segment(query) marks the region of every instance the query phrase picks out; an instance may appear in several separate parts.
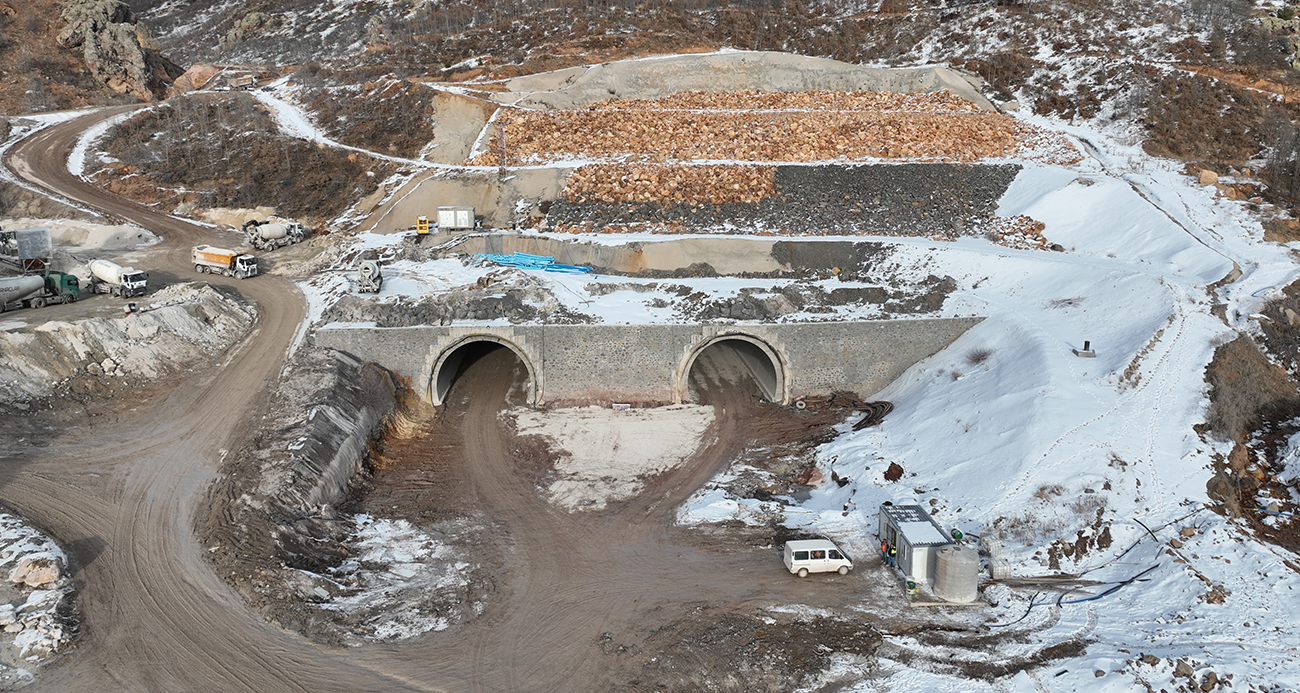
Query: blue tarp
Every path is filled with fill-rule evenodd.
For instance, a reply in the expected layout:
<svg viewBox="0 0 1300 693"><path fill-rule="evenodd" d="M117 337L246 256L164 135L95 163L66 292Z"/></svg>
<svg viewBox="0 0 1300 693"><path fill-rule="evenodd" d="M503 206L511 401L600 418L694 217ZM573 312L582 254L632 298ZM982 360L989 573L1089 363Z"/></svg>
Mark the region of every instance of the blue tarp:
<svg viewBox="0 0 1300 693"><path fill-rule="evenodd" d="M492 254L480 254L475 256L499 265L524 269L530 269L554 272L581 274L590 273L593 268L587 267L559 264L555 263L554 258L549 256L540 256L516 252L510 255Z"/></svg>

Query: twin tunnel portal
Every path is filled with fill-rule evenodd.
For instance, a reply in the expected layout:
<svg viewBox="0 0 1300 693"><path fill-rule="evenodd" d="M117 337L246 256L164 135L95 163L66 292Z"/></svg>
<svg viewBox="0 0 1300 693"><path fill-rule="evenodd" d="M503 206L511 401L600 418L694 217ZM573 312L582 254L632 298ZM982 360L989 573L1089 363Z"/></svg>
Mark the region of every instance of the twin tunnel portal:
<svg viewBox="0 0 1300 693"><path fill-rule="evenodd" d="M509 349L522 368L526 399L529 404L571 405L627 402L642 406L699 401L693 378L707 377L753 388L756 396L781 405L800 397L850 391L865 397L882 389L911 365L942 350L980 321L982 317L821 323L742 325L516 325L375 327L346 324L326 325L315 333L318 345L347 352L395 371L435 405L443 404L460 374L479 357L492 350Z"/></svg>
<svg viewBox="0 0 1300 693"><path fill-rule="evenodd" d="M765 401L780 403L787 401L786 368L777 352L769 345L756 338L742 334L725 334L704 341L689 351L681 363L673 383L674 403L700 402L694 378L705 377L751 388ZM538 383L534 366L520 347L502 338L490 335L470 335L445 350L436 361L429 378L427 397L435 406L446 402L453 385L470 365L486 354L498 350L506 350L512 353L525 375L524 386L528 403L540 403Z"/></svg>

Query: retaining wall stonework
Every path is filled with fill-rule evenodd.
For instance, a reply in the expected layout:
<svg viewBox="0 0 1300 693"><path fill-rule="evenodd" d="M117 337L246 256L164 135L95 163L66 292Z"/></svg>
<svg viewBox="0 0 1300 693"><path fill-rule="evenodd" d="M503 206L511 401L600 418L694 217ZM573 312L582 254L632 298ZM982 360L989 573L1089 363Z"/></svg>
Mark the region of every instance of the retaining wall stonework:
<svg viewBox="0 0 1300 693"><path fill-rule="evenodd" d="M848 390L865 397L879 391L913 364L941 350L984 318L982 317L777 325L604 325L430 326L387 328L326 326L315 333L318 345L347 352L390 369L407 379L434 404L440 404L448 379L444 378L441 393L436 372L454 367L456 350L476 341L494 341L514 350L530 371L529 401L537 404L623 401L650 404L680 402L689 397L686 386L689 364L701 349L729 336L747 339L775 357L781 391L777 398L783 404L796 397Z"/></svg>

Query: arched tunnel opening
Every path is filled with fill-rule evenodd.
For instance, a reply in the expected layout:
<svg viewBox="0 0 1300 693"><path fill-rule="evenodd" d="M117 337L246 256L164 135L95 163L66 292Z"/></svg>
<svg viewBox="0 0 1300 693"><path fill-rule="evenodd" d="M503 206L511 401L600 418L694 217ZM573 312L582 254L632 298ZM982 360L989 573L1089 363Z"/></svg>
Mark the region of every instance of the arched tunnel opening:
<svg viewBox="0 0 1300 693"><path fill-rule="evenodd" d="M497 341L482 339L467 342L455 348L441 360L432 376L430 385L432 400L435 405L446 404L452 396L468 397L473 389L481 388L490 381L505 379L509 383L507 399L513 403L531 402L534 398L533 377L526 363L513 349Z"/></svg>
<svg viewBox="0 0 1300 693"><path fill-rule="evenodd" d="M783 401L784 375L767 350L748 340L739 338L726 338L711 343L698 352L687 375L688 396L690 400L702 404L716 404L724 392L779 403Z"/></svg>

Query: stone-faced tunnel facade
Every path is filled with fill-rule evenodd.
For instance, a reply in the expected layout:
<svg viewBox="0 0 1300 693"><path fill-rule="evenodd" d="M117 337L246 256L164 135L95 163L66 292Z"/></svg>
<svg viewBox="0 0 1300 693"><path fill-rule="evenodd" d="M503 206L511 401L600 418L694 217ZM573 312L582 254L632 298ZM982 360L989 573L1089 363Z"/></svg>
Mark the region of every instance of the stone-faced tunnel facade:
<svg viewBox="0 0 1300 693"><path fill-rule="evenodd" d="M385 328L354 326L326 326L316 332L316 343L380 364L404 377L433 404L441 404L467 346L484 340L511 349L528 371L528 402L535 404L626 402L641 404L678 403L689 399L687 385L690 369L702 351L728 339L751 345L743 350L762 387L771 400L786 404L795 398L848 389L864 397L880 390L911 365L945 348L983 317L884 321L741 325L605 325L424 326Z"/></svg>

